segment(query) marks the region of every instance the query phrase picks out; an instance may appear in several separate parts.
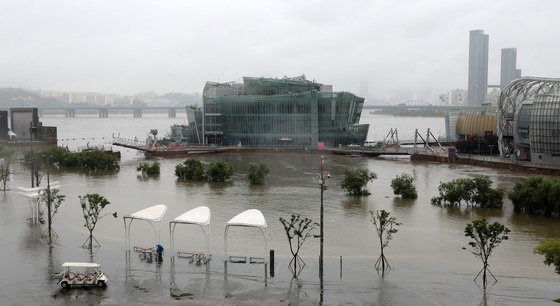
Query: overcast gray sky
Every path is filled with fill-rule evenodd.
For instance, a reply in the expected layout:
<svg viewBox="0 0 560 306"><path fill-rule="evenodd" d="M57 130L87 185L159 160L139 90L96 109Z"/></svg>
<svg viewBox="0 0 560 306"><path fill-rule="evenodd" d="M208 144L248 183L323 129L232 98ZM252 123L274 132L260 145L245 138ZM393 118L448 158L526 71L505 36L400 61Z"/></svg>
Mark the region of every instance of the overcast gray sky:
<svg viewBox="0 0 560 306"><path fill-rule="evenodd" d="M469 30L484 29L490 40L489 83L499 84L500 49L510 47L517 47L518 66L525 76L560 77L560 1L486 1L472 0L410 1L308 1L302 0L264 1L153 1L125 0L95 1L55 0L46 1L0 0L0 87L19 87L68 91L90 91L128 95L146 91L165 92L201 92L206 81L237 81L243 76L283 77L303 74L322 83L334 85L334 89L360 93L360 82L367 81L370 95L384 96L404 92L430 93L434 95L454 89L467 87L468 48Z"/></svg>

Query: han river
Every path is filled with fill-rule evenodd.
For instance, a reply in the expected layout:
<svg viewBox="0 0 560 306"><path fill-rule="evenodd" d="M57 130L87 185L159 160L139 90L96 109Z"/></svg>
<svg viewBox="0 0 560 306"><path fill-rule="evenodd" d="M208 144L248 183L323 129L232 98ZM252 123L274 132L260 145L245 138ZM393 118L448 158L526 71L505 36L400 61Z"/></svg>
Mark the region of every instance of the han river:
<svg viewBox="0 0 560 306"><path fill-rule="evenodd" d="M30 210L26 199L17 193L16 186L30 187L30 173L18 164L13 165L14 174L9 184L10 190L0 195L0 244L5 247L1 256L0 305L85 305L145 302L168 302L176 300L269 299L288 301L295 305L438 305L554 305L553 299L560 298L560 277L553 268L543 264L543 257L532 252L540 239L560 236L560 224L558 220L514 214L511 202L506 199L503 209L457 209L430 205L430 198L437 195L439 183L462 177L488 175L497 187L511 189L515 181L527 177L526 173L461 165L433 163L412 163L408 157L352 158L325 154L325 169L331 175L324 193L325 225L325 275L322 284L318 277L319 239L310 238L303 246L301 254L306 264L298 279L292 279L287 265L291 258L287 240L279 218L299 214L319 222L320 190L317 180L320 154L311 153L267 153L199 155L194 156L207 163L221 158L235 168L233 180L223 183L185 182L175 179L174 170L186 157L155 159L161 163L161 174L157 177L144 178L137 173L136 166L145 160L144 155L131 149L113 147L122 153L120 171L113 173L50 169L50 181L59 181L66 199L55 216L53 228L60 235L50 246L41 236L46 226L26 223ZM167 114L144 114L144 118L133 118L131 114L99 118L95 115L78 114L74 119L51 115L40 118L44 126L58 126L59 145L73 149L87 145L109 144L112 136L144 139L151 128L157 128L162 136L172 123L185 123L185 114L178 114L178 118L167 118ZM268 277L266 287L263 264L230 264L226 281L224 277L224 231L226 222L236 214L252 207L261 210L268 223L268 247L275 250L275 277ZM196 265L183 258L172 261L168 222L188 210L202 205L210 207L212 215L210 230L210 251L213 257L208 267ZM168 209L159 230L165 253L162 263L141 261L137 253L126 256L123 216L156 204L166 204ZM491 270L498 280L489 279L489 287L484 292L481 281L472 281L483 265L470 251L464 232L465 225L478 217L500 222L511 228L511 235L494 252L490 260ZM363 113L362 123L370 123L369 139L379 140L392 128L398 128L400 139L411 140L416 127L423 135L428 127L436 137L445 134L443 118L393 117ZM61 269L61 264L68 261L91 261L100 263L109 280L108 288L62 290L50 276ZM368 211L386 209L402 224L384 252L393 269L382 278L373 267L379 255L377 236ZM108 215L100 220L93 234L102 246L91 252L81 247L88 236L78 198L88 193L99 193L112 202L104 211L118 213L118 219ZM345 170L360 167L374 171L378 177L367 186L372 195L365 197L348 197L339 186ZM232 255L261 256L263 247L260 232L247 229L231 229L228 247ZM203 232L194 226L179 225L176 229L176 249L204 250ZM419 197L415 200L402 200L393 195L389 182L402 172L413 174ZM146 223L135 221L132 225L132 245L155 246L154 230ZM266 163L270 170L264 186L250 186L246 177L250 163Z"/></svg>

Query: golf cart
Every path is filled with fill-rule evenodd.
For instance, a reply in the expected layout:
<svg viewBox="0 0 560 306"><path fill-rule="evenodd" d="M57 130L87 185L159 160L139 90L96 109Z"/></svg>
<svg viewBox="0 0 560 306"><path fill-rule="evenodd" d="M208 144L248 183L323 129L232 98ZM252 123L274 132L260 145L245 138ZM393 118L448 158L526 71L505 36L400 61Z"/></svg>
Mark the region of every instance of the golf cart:
<svg viewBox="0 0 560 306"><path fill-rule="evenodd" d="M100 264L96 263L76 262L67 262L61 265L65 270L54 275L61 279L58 281L62 288L69 288L72 286L87 286L106 287L108 279L100 268Z"/></svg>

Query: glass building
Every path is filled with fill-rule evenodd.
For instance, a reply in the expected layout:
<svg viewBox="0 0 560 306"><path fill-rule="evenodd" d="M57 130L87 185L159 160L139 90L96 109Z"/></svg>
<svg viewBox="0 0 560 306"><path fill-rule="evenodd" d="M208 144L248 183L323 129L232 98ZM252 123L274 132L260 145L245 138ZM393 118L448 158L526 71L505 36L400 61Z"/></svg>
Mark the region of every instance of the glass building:
<svg viewBox="0 0 560 306"><path fill-rule="evenodd" d="M205 144L224 145L234 145L268 147L316 148L322 145L329 147L354 143L362 143L366 140L369 124L359 124L364 99L347 92L332 92L332 86L306 80L304 76L292 78L265 78L243 77L243 83L232 82L226 83L207 82L203 91L203 140Z"/></svg>
<svg viewBox="0 0 560 306"><path fill-rule="evenodd" d="M482 105L485 101L485 97L487 92L488 82L488 52L489 38L488 34L484 34L484 30L475 30L470 31L469 42L469 58L468 81L467 105L472 106Z"/></svg>
<svg viewBox="0 0 560 306"><path fill-rule="evenodd" d="M514 118L513 133L514 155L517 160L531 161L546 164L560 165L560 95L556 94L538 94L519 106Z"/></svg>

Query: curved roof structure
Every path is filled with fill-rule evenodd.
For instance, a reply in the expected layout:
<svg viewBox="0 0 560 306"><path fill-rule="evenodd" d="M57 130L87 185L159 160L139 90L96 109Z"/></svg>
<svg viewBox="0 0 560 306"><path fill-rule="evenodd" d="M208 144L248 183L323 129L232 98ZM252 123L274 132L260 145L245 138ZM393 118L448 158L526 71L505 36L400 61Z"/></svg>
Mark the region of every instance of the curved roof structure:
<svg viewBox="0 0 560 306"><path fill-rule="evenodd" d="M551 94L560 92L560 79L550 78L524 77L513 81L506 86L500 95L498 102L497 124L498 142L501 156L511 153L513 149L513 125L514 115L525 101L532 100L537 94Z"/></svg>
<svg viewBox="0 0 560 306"><path fill-rule="evenodd" d="M262 229L267 228L267 224L266 220L260 210L254 209L250 209L236 215L227 222L226 226L238 226L253 227L257 227Z"/></svg>
<svg viewBox="0 0 560 306"><path fill-rule="evenodd" d="M206 253L209 254L209 238L211 213L209 208L206 206L201 206L190 210L184 213L177 217L172 221L169 222L170 236L171 243L171 247L174 251L175 245L175 236L174 232L176 224L191 224L200 226L205 236L206 240Z"/></svg>
<svg viewBox="0 0 560 306"><path fill-rule="evenodd" d="M163 204L159 204L143 209L129 215L123 217L125 228L125 234L126 238L127 250L130 249L130 228L133 220L141 220L148 221L153 230L156 235L156 243L159 243L160 237L160 230L155 228L154 223L161 224L162 219L165 214L167 210L167 206ZM129 221L127 224L127 220Z"/></svg>

